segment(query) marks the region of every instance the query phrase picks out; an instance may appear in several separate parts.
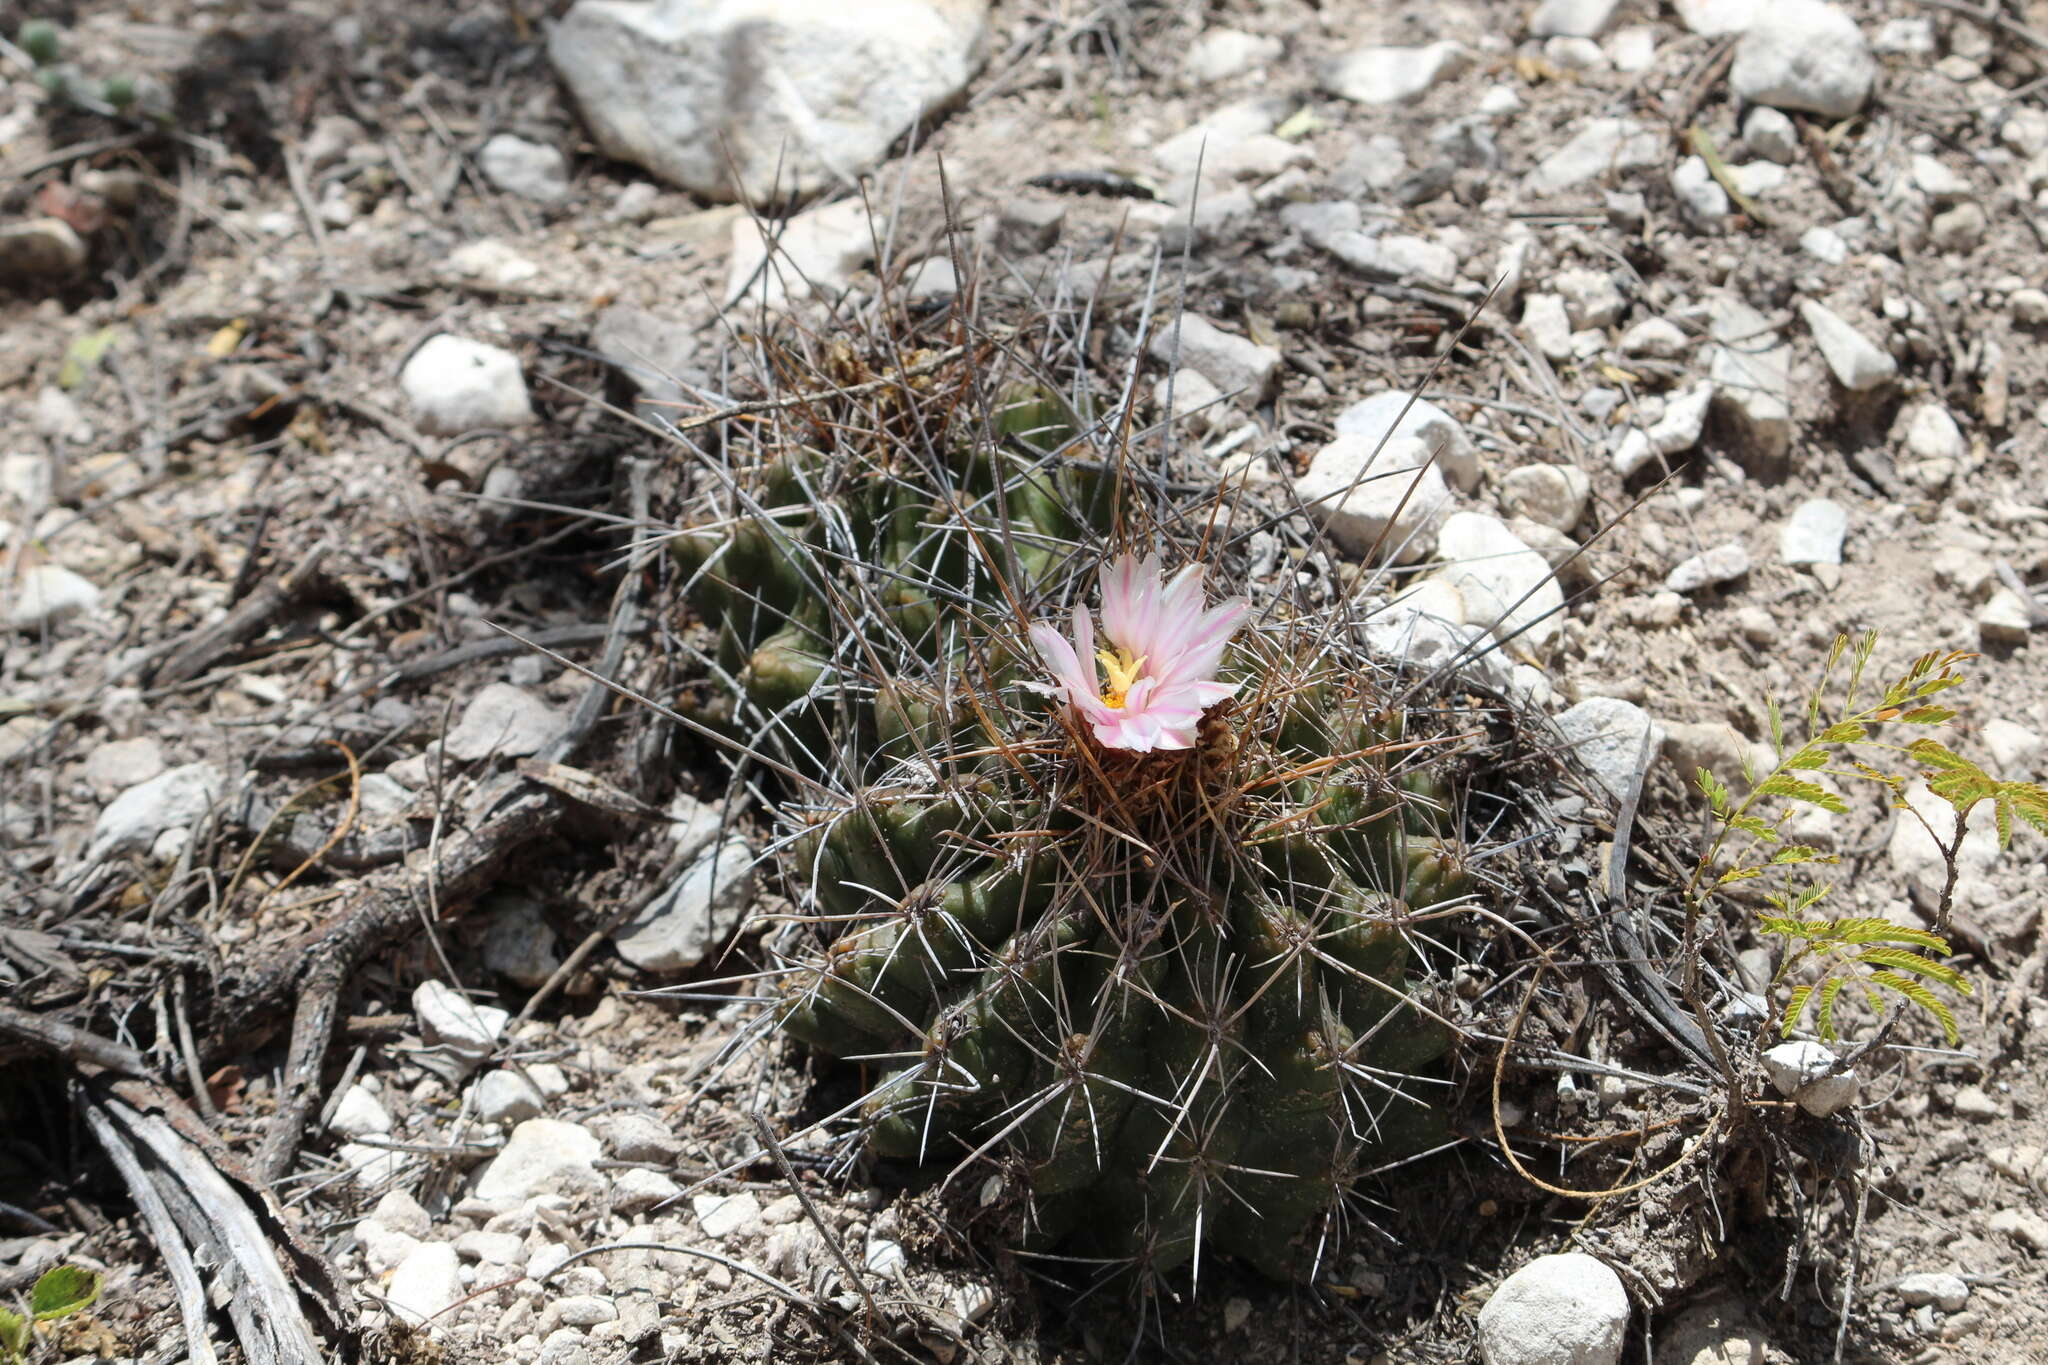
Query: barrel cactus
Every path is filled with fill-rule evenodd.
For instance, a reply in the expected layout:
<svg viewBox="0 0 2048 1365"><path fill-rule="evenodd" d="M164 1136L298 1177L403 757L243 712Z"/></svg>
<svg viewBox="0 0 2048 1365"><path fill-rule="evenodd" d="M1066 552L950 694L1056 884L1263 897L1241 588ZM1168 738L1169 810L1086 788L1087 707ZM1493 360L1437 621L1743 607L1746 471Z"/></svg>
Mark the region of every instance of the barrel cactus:
<svg viewBox="0 0 2048 1365"><path fill-rule="evenodd" d="M1353 608L1204 600L1203 566L1159 486L1088 457L1073 408L1038 386L1012 386L984 417L926 401L906 379L894 440L849 442L832 422L722 484L714 513L673 541L710 676L683 704L775 774L783 888L796 911L774 935L773 1030L866 1076L865 1098L840 1113L872 1156L976 1173L974 1187L1015 1191L1011 1230L1022 1245L1156 1274L1220 1251L1284 1279L1314 1274L1342 1238L1344 1201L1358 1178L1447 1141L1442 1059L1452 1041L1418 957L1423 921L1469 882L1445 770L1450 742L1431 711L1404 712L1367 660Z"/></svg>

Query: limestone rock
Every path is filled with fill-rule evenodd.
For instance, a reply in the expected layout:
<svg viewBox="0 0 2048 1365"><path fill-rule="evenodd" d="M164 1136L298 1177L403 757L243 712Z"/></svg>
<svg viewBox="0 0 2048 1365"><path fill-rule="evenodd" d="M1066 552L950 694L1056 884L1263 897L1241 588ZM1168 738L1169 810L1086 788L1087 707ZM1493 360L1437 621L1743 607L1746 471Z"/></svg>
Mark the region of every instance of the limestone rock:
<svg viewBox="0 0 2048 1365"><path fill-rule="evenodd" d="M1582 1252L1540 1256L1504 1280L1478 1313L1481 1358L1488 1365L1615 1365L1620 1360L1630 1317L1630 1301L1618 1275L1602 1261Z"/></svg>
<svg viewBox="0 0 2048 1365"><path fill-rule="evenodd" d="M1370 105L1400 104L1419 96L1440 80L1460 73L1471 62L1471 54L1459 43L1442 41L1416 47L1371 46L1355 50L1336 59L1325 70L1321 79L1325 89L1344 98Z"/></svg>
<svg viewBox="0 0 2048 1365"><path fill-rule="evenodd" d="M1603 785L1618 799L1623 799L1663 748L1663 729L1641 708L1620 698L1592 697L1578 703L1557 716L1554 721L1569 747Z"/></svg>
<svg viewBox="0 0 2048 1365"><path fill-rule="evenodd" d="M479 1199L521 1201L543 1194L573 1195L602 1192L607 1182L594 1163L603 1155L597 1136L578 1124L536 1117L517 1124L503 1150L484 1168L473 1191Z"/></svg>
<svg viewBox="0 0 2048 1365"><path fill-rule="evenodd" d="M1858 392L1878 387L1892 379L1896 372L1896 362L1889 352L1877 345L1833 311L1811 300L1802 300L1799 309L1832 373L1845 388Z"/></svg>
<svg viewBox="0 0 2048 1365"><path fill-rule="evenodd" d="M1411 563L1424 557L1433 545L1436 532L1450 511L1451 495L1423 440L1399 436L1381 445L1377 438L1341 435L1317 452L1306 473L1294 481L1294 492L1311 516L1322 523L1341 549L1356 556L1376 553L1396 563Z"/></svg>
<svg viewBox="0 0 2048 1365"><path fill-rule="evenodd" d="M1171 363L1177 351L1181 364L1208 379L1224 396L1236 398L1251 406L1265 400L1283 359L1279 350L1225 331L1201 316L1187 312L1178 319L1178 331L1171 322L1160 327L1151 340L1151 355L1164 363Z"/></svg>
<svg viewBox="0 0 2048 1365"><path fill-rule="evenodd" d="M398 1320L410 1326L429 1326L467 1293L462 1281L457 1253L449 1243L427 1242L415 1246L397 1267L384 1291L385 1305Z"/></svg>
<svg viewBox="0 0 2048 1365"><path fill-rule="evenodd" d="M1515 653L1541 652L1562 630L1563 591L1546 559L1513 534L1501 520L1480 513L1458 512L1447 518L1437 537L1437 556L1445 565L1436 576L1459 589L1470 622L1490 631Z"/></svg>
<svg viewBox="0 0 2048 1365"><path fill-rule="evenodd" d="M1879 69L1856 22L1846 14L1821 0L1770 0L1738 41L1729 75L1730 88L1744 101L1789 110L1806 111L1837 119L1855 114L1867 99Z"/></svg>
<svg viewBox="0 0 2048 1365"><path fill-rule="evenodd" d="M654 896L638 914L619 928L613 940L620 955L641 969L654 972L681 972L697 965L735 931L752 897L754 854L744 840L729 840L700 855L675 881Z"/></svg>
<svg viewBox="0 0 2048 1365"><path fill-rule="evenodd" d="M1337 435L1365 437L1377 441L1384 436L1417 438L1425 442L1435 455L1435 463L1451 486L1467 493L1476 485L1480 472L1478 454L1460 423L1434 404L1399 390L1387 390L1350 404L1338 414L1333 425Z"/></svg>
<svg viewBox="0 0 2048 1365"><path fill-rule="evenodd" d="M512 428L530 424L534 419L519 359L509 350L457 336L443 333L429 339L407 360L399 382L420 430L430 435L452 436L473 430Z"/></svg>
<svg viewBox="0 0 2048 1365"><path fill-rule="evenodd" d="M750 3L708 3L704 0L578 0L549 35L548 56L582 111L592 135L605 151L711 200L768 203L806 197L851 180L878 163L897 138L959 95L976 67L987 20L986 0L754 0Z"/></svg>

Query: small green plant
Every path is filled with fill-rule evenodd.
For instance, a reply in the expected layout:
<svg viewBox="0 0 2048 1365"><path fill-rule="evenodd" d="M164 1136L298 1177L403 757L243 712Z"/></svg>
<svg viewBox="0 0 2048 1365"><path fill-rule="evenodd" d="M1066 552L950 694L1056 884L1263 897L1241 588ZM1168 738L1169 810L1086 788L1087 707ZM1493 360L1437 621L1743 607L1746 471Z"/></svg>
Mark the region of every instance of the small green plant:
<svg viewBox="0 0 2048 1365"><path fill-rule="evenodd" d="M141 86L133 74L120 74L101 82L83 74L75 64L63 60L61 35L57 27L48 20L34 19L24 22L16 35L19 49L33 64L35 81L54 96L88 112L109 116L127 112L136 104Z"/></svg>
<svg viewBox="0 0 2048 1365"><path fill-rule="evenodd" d="M1933 987L1968 995L1972 985L1960 971L1937 960L1953 951L1947 939L1958 872L1958 855L1973 810L1984 801L1992 802L2001 848L2009 845L2015 818L2048 835L2048 789L2032 783L2001 781L1925 734L1902 743L1885 739L1902 727L1932 730L1957 715L1935 698L1968 680L1956 667L1973 655L1936 651L1918 657L1875 698L1859 705L1859 692L1879 635L1873 630L1854 642L1840 635L1803 710L1809 738L1795 747L1787 743L1782 712L1773 701L1768 708L1776 766L1760 781L1744 766L1752 789L1740 801L1704 766L1696 776L1719 830L1694 867L1685 892L1696 909L1718 890L1744 881L1773 875L1781 884L1763 897L1776 913L1759 915L1760 927L1790 945L1772 984L1812 961L1822 965L1819 978L1793 987L1779 1021L1780 1033L1791 1034L1811 1008L1820 1037L1833 1040L1839 994L1853 984L1882 1015L1886 991L1918 1006L1938 1020L1952 1046L1959 1038L1953 1011ZM1932 932L1869 917L1807 917L1831 892L1833 883L1812 877L1807 869L1839 863L1837 855L1784 838L1786 824L1801 806L1846 813L1848 804L1813 775L1874 781L1889 790L1893 806L1927 822L1903 795L1916 776L1955 811L1952 829L1926 827L1947 865ZM1830 682L1846 656L1850 665L1837 711L1824 719ZM1875 750L1900 756L1909 770L1892 772L1857 755Z"/></svg>
<svg viewBox="0 0 2048 1365"><path fill-rule="evenodd" d="M96 1301L103 1286L103 1277L97 1272L73 1265L58 1265L44 1272L32 1286L27 1316L12 1309L0 1308L0 1361L8 1365L20 1365L26 1358L36 1324L58 1320L82 1311Z"/></svg>

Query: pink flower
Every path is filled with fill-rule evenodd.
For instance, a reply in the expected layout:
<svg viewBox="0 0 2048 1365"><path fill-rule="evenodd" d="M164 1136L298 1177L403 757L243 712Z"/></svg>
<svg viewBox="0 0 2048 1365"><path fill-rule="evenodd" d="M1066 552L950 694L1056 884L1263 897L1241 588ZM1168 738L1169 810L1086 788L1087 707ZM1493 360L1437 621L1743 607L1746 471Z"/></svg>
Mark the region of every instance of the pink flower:
<svg viewBox="0 0 2048 1365"><path fill-rule="evenodd" d="M1204 609L1200 564L1190 564L1165 581L1156 554L1141 562L1125 553L1104 569L1101 580L1103 631L1109 648L1097 649L1094 621L1085 607L1075 607L1071 642L1049 623L1032 625L1030 636L1056 683L1031 687L1066 702L1105 747L1141 752L1193 748L1201 713L1208 707L1235 694L1241 684L1218 683L1214 677L1230 639L1249 612L1243 600L1233 598ZM1107 680L1097 678L1098 659Z"/></svg>

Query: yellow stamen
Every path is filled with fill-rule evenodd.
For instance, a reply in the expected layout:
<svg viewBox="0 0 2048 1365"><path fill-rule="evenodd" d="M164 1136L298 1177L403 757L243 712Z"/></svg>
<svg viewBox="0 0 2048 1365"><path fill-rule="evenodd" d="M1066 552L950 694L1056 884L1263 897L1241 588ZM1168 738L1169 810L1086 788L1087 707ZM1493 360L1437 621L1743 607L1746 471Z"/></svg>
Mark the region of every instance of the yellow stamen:
<svg viewBox="0 0 2048 1365"><path fill-rule="evenodd" d="M1145 658L1141 656L1134 658L1126 648L1118 647L1114 653L1106 649L1098 650L1097 656L1110 678L1100 696L1104 704L1113 709L1121 709L1125 706L1127 694L1138 681Z"/></svg>

